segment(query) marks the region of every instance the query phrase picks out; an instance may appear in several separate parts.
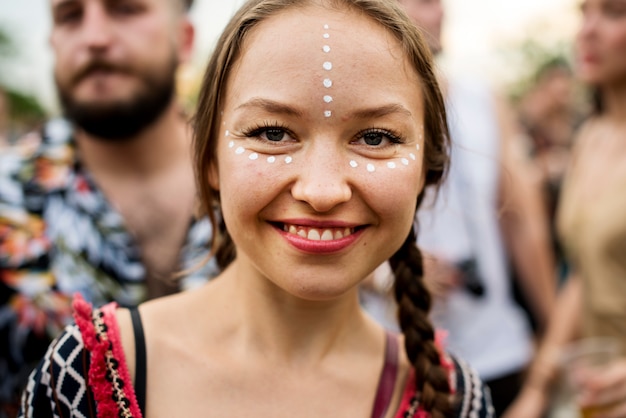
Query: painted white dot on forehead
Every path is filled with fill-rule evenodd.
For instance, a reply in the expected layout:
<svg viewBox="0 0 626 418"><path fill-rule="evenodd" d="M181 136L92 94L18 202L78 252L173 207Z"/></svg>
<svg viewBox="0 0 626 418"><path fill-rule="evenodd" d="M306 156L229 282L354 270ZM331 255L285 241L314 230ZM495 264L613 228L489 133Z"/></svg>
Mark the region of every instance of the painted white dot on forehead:
<svg viewBox="0 0 626 418"><path fill-rule="evenodd" d="M235 144L234 141L230 141L228 145L229 148L233 148Z"/></svg>
<svg viewBox="0 0 626 418"><path fill-rule="evenodd" d="M256 160L260 157L259 156L258 154L253 152L253 153L250 154L248 158L251 160Z"/></svg>
<svg viewBox="0 0 626 418"><path fill-rule="evenodd" d="M393 162L388 162L387 165L387 167L391 169L395 169L396 168L396 164Z"/></svg>
<svg viewBox="0 0 626 418"><path fill-rule="evenodd" d="M408 166L409 164L409 160L405 158L402 158L401 161L403 165Z"/></svg>
<svg viewBox="0 0 626 418"><path fill-rule="evenodd" d="M416 148L419 152L420 148L420 144L416 144Z"/></svg>
<svg viewBox="0 0 626 418"><path fill-rule="evenodd" d="M275 162L276 161L276 157L272 156L270 156L267 158L267 162L271 164Z"/></svg>
<svg viewBox="0 0 626 418"><path fill-rule="evenodd" d="M239 146L235 151L235 153L239 155L244 153L245 151L245 149L243 147Z"/></svg>
<svg viewBox="0 0 626 418"><path fill-rule="evenodd" d="M415 154L411 153L409 155L412 160L416 160L416 158Z"/></svg>
<svg viewBox="0 0 626 418"><path fill-rule="evenodd" d="M293 160L294 159L290 156L287 156L284 161L285 161L286 164L290 164Z"/></svg>
<svg viewBox="0 0 626 418"><path fill-rule="evenodd" d="M375 172L376 169L374 165L372 164L367 164L367 168L366 166L367 171L373 173L371 172Z"/></svg>
<svg viewBox="0 0 626 418"><path fill-rule="evenodd" d="M333 81L329 78L325 78L323 81L323 85L326 89L330 89L333 85ZM332 61L325 61L322 65L324 70L331 71L333 67ZM327 104L331 103L333 100L332 96L328 95L323 95L323 101ZM324 44L322 47L323 52L327 54L330 53L331 49L330 45ZM329 119L332 115L332 112L329 108L324 111L324 117ZM323 39L329 39L330 35L327 31L323 35ZM328 30L330 25L324 24L323 26L324 30Z"/></svg>
<svg viewBox="0 0 626 418"><path fill-rule="evenodd" d="M350 163L349 163L352 168L356 168L358 167L358 163L356 161L352 160L351 159Z"/></svg>
<svg viewBox="0 0 626 418"><path fill-rule="evenodd" d="M226 130L225 133L225 135L227 138L230 134L229 130Z"/></svg>

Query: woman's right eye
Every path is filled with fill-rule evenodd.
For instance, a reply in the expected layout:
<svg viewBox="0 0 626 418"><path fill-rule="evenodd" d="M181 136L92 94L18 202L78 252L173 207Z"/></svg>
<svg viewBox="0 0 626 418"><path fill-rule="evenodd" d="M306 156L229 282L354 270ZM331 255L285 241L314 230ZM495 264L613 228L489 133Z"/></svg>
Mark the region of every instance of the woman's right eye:
<svg viewBox="0 0 626 418"><path fill-rule="evenodd" d="M276 143L281 143L288 142L293 139L291 135L287 129L277 126L261 126L244 132L244 136L262 141Z"/></svg>
<svg viewBox="0 0 626 418"><path fill-rule="evenodd" d="M286 134L286 133L283 129L275 128L268 128L270 129L266 129L265 134L266 139L273 142L277 142L282 141Z"/></svg>

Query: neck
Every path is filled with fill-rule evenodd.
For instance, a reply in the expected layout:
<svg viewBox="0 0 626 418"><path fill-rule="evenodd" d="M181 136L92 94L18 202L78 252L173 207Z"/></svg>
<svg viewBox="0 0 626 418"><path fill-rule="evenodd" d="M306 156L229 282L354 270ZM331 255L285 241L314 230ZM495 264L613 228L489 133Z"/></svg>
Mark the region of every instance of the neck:
<svg viewBox="0 0 626 418"><path fill-rule="evenodd" d="M604 109L603 113L606 118L607 119L615 122L621 124L626 120L626 83L622 83L618 85L612 85L606 88L602 88L601 92Z"/></svg>
<svg viewBox="0 0 626 418"><path fill-rule="evenodd" d="M252 350L268 360L283 364L291 364L299 367L316 366L331 354L344 349L355 351L365 343L373 347L382 342L382 333L379 326L369 319L360 308L357 288L335 299L324 301L308 301L297 298L281 289L266 279L250 280L251 276L247 269L239 267L235 261L225 274L223 284L230 283L233 296L228 300L237 302L233 309L240 346Z"/></svg>
<svg viewBox="0 0 626 418"><path fill-rule="evenodd" d="M95 175L103 173L111 177L150 177L162 171L168 167L179 163L181 158L189 159L190 147L190 130L185 120L180 114L177 104L173 101L165 110L161 117L134 137L121 142L117 142L91 136L82 130L77 130L75 136L83 164Z"/></svg>

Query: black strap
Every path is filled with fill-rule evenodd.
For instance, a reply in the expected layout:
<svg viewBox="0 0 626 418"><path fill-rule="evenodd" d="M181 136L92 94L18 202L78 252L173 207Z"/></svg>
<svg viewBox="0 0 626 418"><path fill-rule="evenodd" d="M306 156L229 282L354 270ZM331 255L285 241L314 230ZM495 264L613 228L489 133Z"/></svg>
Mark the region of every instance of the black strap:
<svg viewBox="0 0 626 418"><path fill-rule="evenodd" d="M142 416L145 416L146 384L146 349L144 332L139 311L136 307L130 307L130 311L135 340L135 376L134 387L137 400Z"/></svg>

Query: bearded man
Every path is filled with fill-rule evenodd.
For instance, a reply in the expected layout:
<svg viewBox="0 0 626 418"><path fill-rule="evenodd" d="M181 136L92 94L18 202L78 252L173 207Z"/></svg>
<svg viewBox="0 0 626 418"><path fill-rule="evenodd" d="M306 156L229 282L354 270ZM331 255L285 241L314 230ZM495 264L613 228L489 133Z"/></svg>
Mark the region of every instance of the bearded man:
<svg viewBox="0 0 626 418"><path fill-rule="evenodd" d="M0 417L14 416L17 398L36 359L40 358L53 337L71 320L70 299L77 292L97 306L113 300L124 306L136 305L148 299L195 286L211 276L212 264L208 263L186 275L178 274L206 259L211 231L207 219L194 217L196 198L190 155L191 129L181 111L175 92L175 77L178 66L189 58L192 51L194 31L187 14L191 0L50 0L52 19L50 42L55 56L54 75L65 118L49 121L40 134L30 134L28 141L18 141L17 147L0 153L0 361Z"/></svg>

